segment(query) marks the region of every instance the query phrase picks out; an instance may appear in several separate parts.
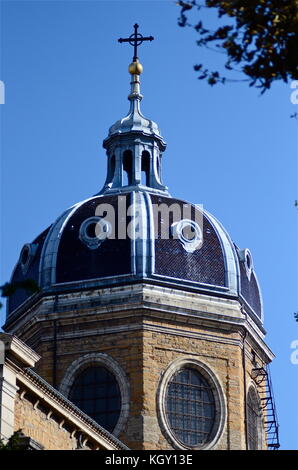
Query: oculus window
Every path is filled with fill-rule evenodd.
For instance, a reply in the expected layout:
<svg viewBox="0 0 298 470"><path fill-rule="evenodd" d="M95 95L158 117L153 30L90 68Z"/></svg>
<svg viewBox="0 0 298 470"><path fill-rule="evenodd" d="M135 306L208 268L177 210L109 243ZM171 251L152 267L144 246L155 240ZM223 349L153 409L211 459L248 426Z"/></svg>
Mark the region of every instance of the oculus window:
<svg viewBox="0 0 298 470"><path fill-rule="evenodd" d="M195 357L180 357L170 363L161 376L158 388L157 397L158 417L160 426L163 433L172 446L177 449L210 449L214 447L222 435L226 419L226 408L225 397L220 383L216 375L210 368Z"/></svg>
<svg viewBox="0 0 298 470"><path fill-rule="evenodd" d="M121 408L121 395L118 383L114 375L104 367L99 366L86 369L78 375L73 384L70 391L69 398L75 405L92 418L103 427L111 433L114 429L119 419Z"/></svg>
<svg viewBox="0 0 298 470"><path fill-rule="evenodd" d="M166 413L168 421L172 431L178 440L187 446L193 447L206 444L210 439L214 425L215 419L215 401L213 392L207 380L195 369L189 368L184 368L174 374L168 384L166 395Z"/></svg>

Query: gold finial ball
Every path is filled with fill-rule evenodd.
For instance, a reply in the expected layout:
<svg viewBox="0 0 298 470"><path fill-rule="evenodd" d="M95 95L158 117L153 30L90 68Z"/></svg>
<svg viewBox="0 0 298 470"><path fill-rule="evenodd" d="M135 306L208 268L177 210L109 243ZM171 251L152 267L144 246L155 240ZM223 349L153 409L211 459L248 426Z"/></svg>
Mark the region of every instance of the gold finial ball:
<svg viewBox="0 0 298 470"><path fill-rule="evenodd" d="M141 74L143 70L143 66L138 62L132 62L129 66L128 70L131 75L139 75Z"/></svg>

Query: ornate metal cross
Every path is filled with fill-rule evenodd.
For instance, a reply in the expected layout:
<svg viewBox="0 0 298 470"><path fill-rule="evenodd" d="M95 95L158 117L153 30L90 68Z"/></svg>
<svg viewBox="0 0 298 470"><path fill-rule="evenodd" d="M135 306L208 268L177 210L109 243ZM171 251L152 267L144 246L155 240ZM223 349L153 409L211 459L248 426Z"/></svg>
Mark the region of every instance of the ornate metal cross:
<svg viewBox="0 0 298 470"><path fill-rule="evenodd" d="M123 42L129 42L133 47L134 45L134 53L133 60L135 63L138 59L137 54L137 47L145 41L151 41L155 38L151 36L147 37L143 37L139 32L138 34L138 29L139 25L135 23L134 28L134 33L128 38L122 38L118 39L118 42L122 43Z"/></svg>

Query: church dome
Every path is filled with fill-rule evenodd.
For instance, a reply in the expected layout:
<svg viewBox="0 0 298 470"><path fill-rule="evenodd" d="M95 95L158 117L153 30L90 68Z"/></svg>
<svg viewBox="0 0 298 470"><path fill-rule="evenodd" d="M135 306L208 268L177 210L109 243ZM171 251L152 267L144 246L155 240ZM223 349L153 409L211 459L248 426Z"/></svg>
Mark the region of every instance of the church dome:
<svg viewBox="0 0 298 470"><path fill-rule="evenodd" d="M143 282L238 300L257 323L261 324L263 320L262 299L251 255L248 249L241 250L234 244L226 231L215 217L196 205L171 197L166 186L162 183L161 170L162 153L166 147L157 125L142 115L139 107L141 98L139 74L132 75L129 114L110 128L109 134L103 143L108 159L108 170L105 184L100 193L69 208L49 227L30 243L24 245L10 281L16 283L29 279L35 280L41 291L33 295L19 288L10 298L8 304L7 321L19 315L23 308L40 296L59 294L65 292Z"/></svg>
<svg viewBox="0 0 298 470"><path fill-rule="evenodd" d="M22 250L10 282L18 282L29 278L35 280L43 293L67 292L95 287L105 287L143 281L196 291L209 294L240 299L257 319L263 320L261 295L249 250L240 250L231 240L228 234L214 216L185 201L144 191L132 191L118 195L98 195L76 204L67 210L47 229L43 232L30 244L26 244ZM8 305L8 317L31 295L23 290L18 290L10 299ZM96 214L106 211L110 206L111 214L103 218ZM173 220L178 211L178 219L178 223ZM176 232L172 229L180 224ZM183 212L187 211L187 216L183 217Z"/></svg>

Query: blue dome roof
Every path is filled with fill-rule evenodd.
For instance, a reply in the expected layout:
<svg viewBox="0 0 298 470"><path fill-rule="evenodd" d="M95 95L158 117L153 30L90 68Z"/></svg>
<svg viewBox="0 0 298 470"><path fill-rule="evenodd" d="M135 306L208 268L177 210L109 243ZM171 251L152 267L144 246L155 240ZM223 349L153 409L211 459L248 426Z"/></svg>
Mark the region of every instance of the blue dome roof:
<svg viewBox="0 0 298 470"><path fill-rule="evenodd" d="M241 250L233 244L228 234L222 226L212 215L185 201L140 191L133 191L118 195L99 195L78 203L64 212L53 224L30 244L25 245L30 253L28 260L22 259L23 250L12 277L12 282L33 278L40 286L42 293L51 293L95 287L110 286L139 281L145 281L208 294L236 298L243 302L257 319L263 321L262 303L261 296L251 256L248 250ZM195 238L183 237L183 231L174 237L172 228L176 226L171 210L175 207L183 210L187 205L190 210L188 217L180 218L178 222L188 228L187 224L197 224L202 240L197 243ZM18 308L30 295L22 291L14 294L10 299L8 307L8 315ZM104 218L97 216L100 207L106 208L108 205L114 209L114 226ZM113 232L118 233L121 218L126 230L130 227L130 235L122 238L110 236ZM94 227L100 220L104 236L95 236ZM142 236L139 232L139 224L131 224L136 214L142 222ZM168 236L163 237L161 231L168 215ZM125 208L124 220L118 204ZM159 217L154 214L155 210L159 211Z"/></svg>

